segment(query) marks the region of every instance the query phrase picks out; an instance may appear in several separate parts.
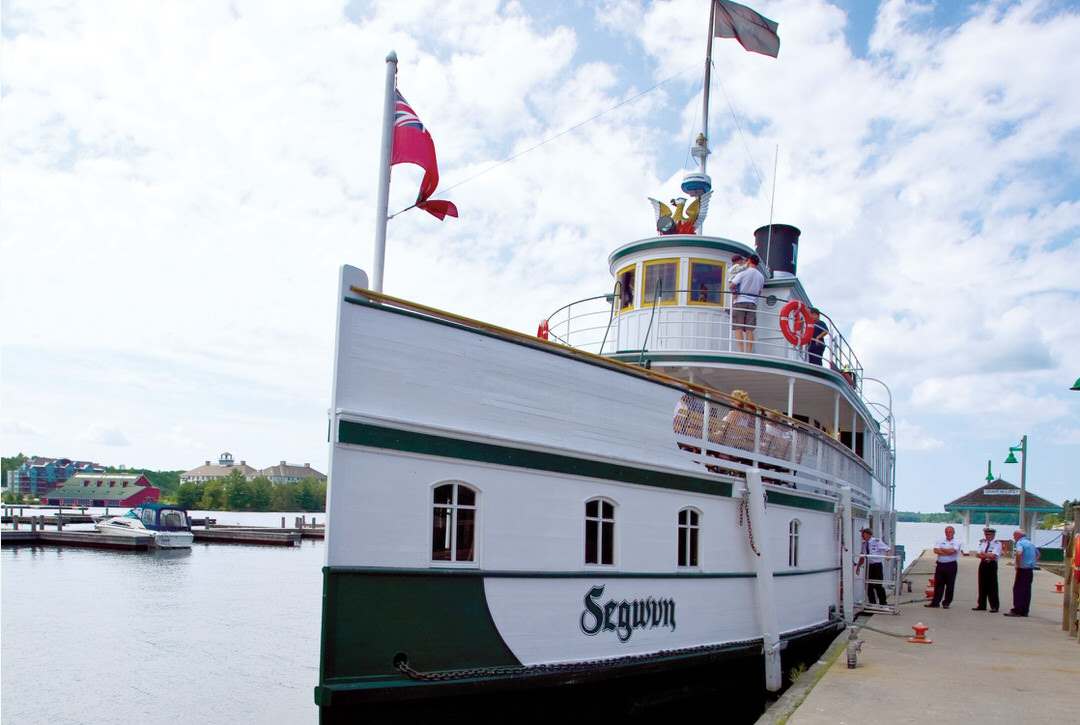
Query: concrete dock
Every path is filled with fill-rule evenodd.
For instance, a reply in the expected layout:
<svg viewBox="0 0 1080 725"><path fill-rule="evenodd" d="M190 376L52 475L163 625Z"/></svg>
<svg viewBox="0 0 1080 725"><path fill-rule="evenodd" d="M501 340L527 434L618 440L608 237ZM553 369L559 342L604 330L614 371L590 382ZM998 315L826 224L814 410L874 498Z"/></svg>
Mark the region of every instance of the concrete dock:
<svg viewBox="0 0 1080 725"><path fill-rule="evenodd" d="M1062 628L1063 595L1055 590L1062 578L1044 569L1035 572L1030 614L1026 619L1002 616L1011 608L1014 568L1003 561L998 566L1001 612L971 611L977 602L977 558L960 557L955 599L949 609L925 608L924 592L934 571L935 556L926 551L906 572L913 592L900 594L900 615L879 614L856 619L862 644L855 669L849 669L844 636L758 720L758 725L863 725L935 722L971 722L988 725L1034 722L1080 722L1080 644ZM929 626L925 636L932 644L908 643L917 623Z"/></svg>

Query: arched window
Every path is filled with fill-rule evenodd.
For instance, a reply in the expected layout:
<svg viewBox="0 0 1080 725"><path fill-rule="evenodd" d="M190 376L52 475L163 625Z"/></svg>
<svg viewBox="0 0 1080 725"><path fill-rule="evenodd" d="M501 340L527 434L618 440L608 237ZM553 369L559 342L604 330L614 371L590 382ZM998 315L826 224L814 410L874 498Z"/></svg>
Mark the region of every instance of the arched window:
<svg viewBox="0 0 1080 725"><path fill-rule="evenodd" d="M697 567L699 563L699 521L700 515L698 511L692 508L686 508L679 511L678 516L678 567Z"/></svg>
<svg viewBox="0 0 1080 725"><path fill-rule="evenodd" d="M441 562L475 562L476 491L464 484L450 483L435 487L433 494L432 561Z"/></svg>
<svg viewBox="0 0 1080 725"><path fill-rule="evenodd" d="M789 546L788 565L792 567L798 566L799 550L799 537L800 521L794 518L789 524Z"/></svg>
<svg viewBox="0 0 1080 725"><path fill-rule="evenodd" d="M602 499L593 499L586 502L585 507L585 564L595 564L612 565L614 561L614 529L615 523L614 512L615 508L613 503Z"/></svg>

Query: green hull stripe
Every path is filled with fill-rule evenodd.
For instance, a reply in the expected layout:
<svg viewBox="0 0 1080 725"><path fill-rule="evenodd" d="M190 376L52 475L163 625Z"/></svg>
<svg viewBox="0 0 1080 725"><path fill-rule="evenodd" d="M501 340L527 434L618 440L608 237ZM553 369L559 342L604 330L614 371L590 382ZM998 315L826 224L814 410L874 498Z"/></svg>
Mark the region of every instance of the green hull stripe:
<svg viewBox="0 0 1080 725"><path fill-rule="evenodd" d="M340 421L338 443L357 445L473 461L553 473L616 481L725 497L732 496L732 483L710 480L634 467L595 461L552 453L531 451L518 448L387 428L353 421Z"/></svg>
<svg viewBox="0 0 1080 725"><path fill-rule="evenodd" d="M593 571L558 572L546 571L498 571L484 570L434 569L424 570L392 568L335 566L323 568L325 574L345 574L361 576L409 576L439 578L464 578L485 579L489 578L568 579L606 580L611 579L706 579L753 578L757 575L753 572L621 572L597 570ZM822 569L779 571L773 573L777 577L813 575L840 571L840 567L827 567Z"/></svg>
<svg viewBox="0 0 1080 725"><path fill-rule="evenodd" d="M837 505L832 501L816 499L811 499L798 496L785 492L773 490L766 490L766 502L772 504L832 513Z"/></svg>
<svg viewBox="0 0 1080 725"><path fill-rule="evenodd" d="M623 465L606 463L552 453L544 453L517 448L394 429L369 424L342 420L339 426L338 443L365 446L556 473L725 497L731 497L733 486L730 482L710 480ZM832 512L836 505L830 501L806 497L783 491L767 490L767 501L774 504L814 511Z"/></svg>
<svg viewBox="0 0 1080 725"><path fill-rule="evenodd" d="M407 679L394 666L394 657L404 652L410 666L423 671L469 668L483 666L515 666L520 664L499 635L487 607L482 578L475 577L437 577L400 570L379 573L332 570L324 570L324 608L322 638L322 681L338 678L369 678L394 681Z"/></svg>

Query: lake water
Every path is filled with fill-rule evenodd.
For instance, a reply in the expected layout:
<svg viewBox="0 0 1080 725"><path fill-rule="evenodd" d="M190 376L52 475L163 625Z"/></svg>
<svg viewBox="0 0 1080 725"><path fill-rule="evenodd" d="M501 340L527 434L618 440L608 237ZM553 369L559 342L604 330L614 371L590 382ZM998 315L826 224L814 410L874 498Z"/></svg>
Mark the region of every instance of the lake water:
<svg viewBox="0 0 1080 725"><path fill-rule="evenodd" d="M97 724L104 721L170 725L179 722L305 724L319 721L312 693L318 679L323 541L306 541L297 548L197 543L191 550L133 554L73 548L41 547L4 547L0 552L2 603L0 610L0 682L3 723ZM896 543L905 546L909 563L943 535L944 524L900 523ZM219 522L280 527L282 515L291 527L297 514L211 513ZM998 538L1009 538L1013 527L998 526ZM972 527L970 545L981 539L981 527Z"/></svg>

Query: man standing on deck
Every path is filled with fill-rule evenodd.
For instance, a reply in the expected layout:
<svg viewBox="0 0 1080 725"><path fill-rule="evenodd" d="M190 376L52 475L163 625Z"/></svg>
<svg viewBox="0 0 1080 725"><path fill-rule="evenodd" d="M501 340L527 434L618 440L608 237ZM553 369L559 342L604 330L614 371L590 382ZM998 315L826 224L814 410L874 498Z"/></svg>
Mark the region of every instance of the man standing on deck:
<svg viewBox="0 0 1080 725"><path fill-rule="evenodd" d="M857 575L863 563L867 562L867 596L869 604L886 604L887 593L882 583L884 579L883 556L889 552L891 547L879 538L873 537L871 528L863 528L861 532L862 540L862 551L864 555L856 566Z"/></svg>
<svg viewBox="0 0 1080 725"><path fill-rule="evenodd" d="M757 299L763 289L764 277L758 268L760 260L756 254L751 254L747 260L747 267L732 278L729 287L735 294L732 310L732 323L739 352L753 352L755 336Z"/></svg>
<svg viewBox="0 0 1080 725"><path fill-rule="evenodd" d="M956 529L948 525L945 529L945 538L938 541L933 550L937 557L934 579L934 594L931 602L925 605L927 607L948 609L953 598L958 565L957 560L962 551L962 544L954 538Z"/></svg>
<svg viewBox="0 0 1080 725"><path fill-rule="evenodd" d="M1029 612L1032 582L1038 554L1038 550L1021 528L1013 532L1015 544L1015 577L1013 589L1013 608L1003 616L1018 617L1027 617Z"/></svg>
<svg viewBox="0 0 1080 725"><path fill-rule="evenodd" d="M988 603L991 614L999 611L999 595L997 563L1002 553L1002 546L1000 542L995 540L996 530L987 526L984 530L984 540L980 542L979 549L976 555L980 560L978 571L978 596L977 605L972 611L985 611Z"/></svg>

